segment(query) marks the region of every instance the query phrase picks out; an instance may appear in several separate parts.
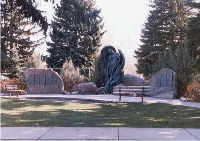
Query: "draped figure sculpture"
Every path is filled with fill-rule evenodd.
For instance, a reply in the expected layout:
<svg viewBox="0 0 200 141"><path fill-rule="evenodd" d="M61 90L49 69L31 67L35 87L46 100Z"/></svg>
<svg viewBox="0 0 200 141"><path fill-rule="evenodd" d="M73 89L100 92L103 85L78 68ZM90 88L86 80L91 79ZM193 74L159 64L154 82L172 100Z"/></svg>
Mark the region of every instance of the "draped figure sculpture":
<svg viewBox="0 0 200 141"><path fill-rule="evenodd" d="M105 84L105 92L108 93L112 93L113 87L120 84L124 76L124 74L123 70L125 63L125 59L123 54L121 50L116 51L116 49L112 46L107 46L102 49L101 54L103 67L103 71L105 76L106 83Z"/></svg>

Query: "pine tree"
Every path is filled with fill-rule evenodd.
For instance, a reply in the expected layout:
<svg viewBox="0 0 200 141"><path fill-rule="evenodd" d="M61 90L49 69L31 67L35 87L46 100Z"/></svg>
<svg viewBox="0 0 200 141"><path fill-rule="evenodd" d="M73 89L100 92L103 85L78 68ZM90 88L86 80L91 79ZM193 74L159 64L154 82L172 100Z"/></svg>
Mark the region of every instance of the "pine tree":
<svg viewBox="0 0 200 141"><path fill-rule="evenodd" d="M52 31L50 35L52 42L48 42L47 44L49 47L47 51L49 52L49 56L47 60L48 67L55 68L62 68L63 64L66 60L68 61L72 60L73 63L76 68L80 68L81 74L87 75L95 60L96 54L98 49L101 45L101 38L103 34L102 29L103 28L102 19L99 15L101 10L96 9L94 1L90 0L85 1L75 0L61 0L60 5L57 5L55 11L55 16L52 22Z"/></svg>
<svg viewBox="0 0 200 141"><path fill-rule="evenodd" d="M183 96L186 91L187 85L192 81L192 77L196 70L194 67L196 63L196 61L191 55L189 51L188 40L189 39L185 39L184 44L183 46L179 47L174 51L171 50L171 48L169 48L166 50L165 50L163 55L159 56L159 58L153 67L154 67L155 70L159 70L163 68L169 68L175 71L176 72L177 86L176 84L177 90L177 97L179 97Z"/></svg>
<svg viewBox="0 0 200 141"><path fill-rule="evenodd" d="M45 35L48 28L48 25L46 17L45 18L42 14L42 10L41 12L38 8L37 10L36 4L37 5L35 0L14 0L14 1L17 7L21 7L20 8L21 13L25 16L25 18L31 19L32 23L39 25L44 32ZM8 3L8 1L12 2L13 0L6 0ZM47 1L49 0L44 0ZM53 1L55 0L51 0Z"/></svg>
<svg viewBox="0 0 200 141"><path fill-rule="evenodd" d="M200 73L200 39L199 41L200 37L200 2L196 2L193 0L189 0L188 3L189 7L190 5L191 10L191 14L189 19L188 30L187 34L189 45L190 49L189 47L189 52L191 53L192 57L196 59L197 61L197 65L196 63L195 67Z"/></svg>
<svg viewBox="0 0 200 141"><path fill-rule="evenodd" d="M34 50L35 46L36 48L40 41L34 41L30 40L30 37L35 34L39 32L40 31L34 31L34 30L36 26L35 24L33 25L31 20L25 17L25 16L21 11L21 7L18 6L15 0L12 1L8 0L4 0L2 1L1 2L1 44L2 64L2 71L6 71L8 72L10 77L20 77L21 74Z"/></svg>
<svg viewBox="0 0 200 141"><path fill-rule="evenodd" d="M183 46L183 45L187 23L187 14L185 5L183 0L154 0L151 6L152 10L151 10L148 18L146 24L145 22L145 27L142 31L141 40L142 44L141 44L139 49L134 53L136 53L136 57L138 60L137 68L137 72L141 74L141 73L146 77L148 78L156 71L154 66L160 56L162 56L166 49L169 48L174 52L178 47Z"/></svg>

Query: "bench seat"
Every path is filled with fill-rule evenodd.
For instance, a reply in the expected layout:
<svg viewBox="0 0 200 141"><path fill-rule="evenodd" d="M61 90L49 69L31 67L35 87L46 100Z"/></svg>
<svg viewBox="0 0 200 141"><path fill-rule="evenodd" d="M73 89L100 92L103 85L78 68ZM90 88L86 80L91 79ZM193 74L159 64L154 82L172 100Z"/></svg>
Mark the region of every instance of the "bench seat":
<svg viewBox="0 0 200 141"><path fill-rule="evenodd" d="M121 96L137 96L142 97L142 103L143 101L143 97L148 94L151 90L151 86L116 86L115 88L114 86L113 93L115 95L119 95L119 101L121 101Z"/></svg>
<svg viewBox="0 0 200 141"><path fill-rule="evenodd" d="M7 93L9 93L10 96L16 94L18 96L21 94L26 94L26 91L22 90L19 89L17 85L5 85L5 89Z"/></svg>

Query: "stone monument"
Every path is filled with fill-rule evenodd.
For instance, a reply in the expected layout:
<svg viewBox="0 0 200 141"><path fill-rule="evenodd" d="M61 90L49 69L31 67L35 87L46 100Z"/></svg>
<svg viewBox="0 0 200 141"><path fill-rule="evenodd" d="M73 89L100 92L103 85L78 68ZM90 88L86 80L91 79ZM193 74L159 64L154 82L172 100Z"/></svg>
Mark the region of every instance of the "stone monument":
<svg viewBox="0 0 200 141"><path fill-rule="evenodd" d="M150 81L150 84L152 88L152 91L150 92L150 96L160 98L168 98L170 99L175 98L176 94L176 74L173 70L166 68L164 68L162 69L158 72L153 75Z"/></svg>
<svg viewBox="0 0 200 141"><path fill-rule="evenodd" d="M53 69L28 69L24 72L25 78L25 80L27 84L28 90L28 94L60 94L64 92L64 88L63 81L59 75L58 74L58 73L53 71Z"/></svg>

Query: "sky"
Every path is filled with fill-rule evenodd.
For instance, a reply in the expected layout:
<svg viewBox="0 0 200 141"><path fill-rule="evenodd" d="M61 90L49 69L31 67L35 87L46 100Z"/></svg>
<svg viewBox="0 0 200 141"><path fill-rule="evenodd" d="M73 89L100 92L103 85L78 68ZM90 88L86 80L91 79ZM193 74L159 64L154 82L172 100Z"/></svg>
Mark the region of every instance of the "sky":
<svg viewBox="0 0 200 141"><path fill-rule="evenodd" d="M104 21L105 29L107 31L104 36L102 41L103 45L112 45L117 48L122 50L122 51L125 55L126 60L125 69L125 73L136 74L136 69L135 65L137 61L134 56L135 56L134 51L138 48L141 43L140 42L140 37L142 28L144 28L144 24L148 15L149 9L149 7L148 0L137 0L137 2L134 0L97 0L97 6L102 9L101 13L103 17Z"/></svg>
<svg viewBox="0 0 200 141"><path fill-rule="evenodd" d="M140 42L140 37L142 28L144 28L144 24L148 15L149 9L149 5L148 0L137 0L137 2L134 0L96 0L97 8L101 8L101 15L103 18L104 26L104 30L106 30L106 32L103 37L102 42L102 46L111 45L118 49L121 49L124 54L126 59L125 62L126 62L125 67L125 73L134 74L136 74L136 69L135 65L137 61L134 56L134 51L138 48L141 43ZM45 1L40 1L38 7L43 10L47 12L45 14L47 17L50 22L53 14L53 6L49 3L48 5Z"/></svg>

